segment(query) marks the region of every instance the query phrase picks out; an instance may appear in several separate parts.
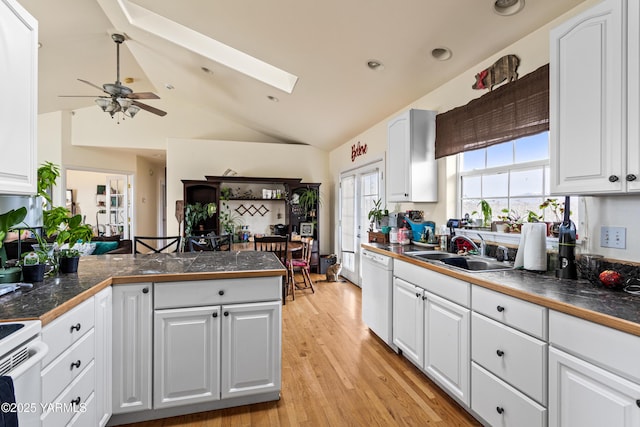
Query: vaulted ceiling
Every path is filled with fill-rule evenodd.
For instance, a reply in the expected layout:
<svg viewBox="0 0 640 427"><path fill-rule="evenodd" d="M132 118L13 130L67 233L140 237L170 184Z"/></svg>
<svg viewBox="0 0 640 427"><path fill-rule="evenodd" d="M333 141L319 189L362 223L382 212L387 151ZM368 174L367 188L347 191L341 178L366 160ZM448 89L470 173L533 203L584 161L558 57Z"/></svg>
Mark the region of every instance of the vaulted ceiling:
<svg viewBox="0 0 640 427"><path fill-rule="evenodd" d="M282 0L253 1L243 0L54 0L17 0L39 20L39 109L40 113L89 107L98 108L91 97L63 98L58 95L100 95L98 90L77 80L81 78L100 86L116 80L116 55L111 33L122 33L127 37L121 49L121 79L132 78L133 82L127 85L136 92L155 91L162 99L143 102L169 112L189 106L207 111L265 135L275 141L309 144L327 150L333 149L457 75L579 4L583 0L526 0L524 9L509 18L494 12L494 0L330 0L316 1ZM217 41L297 77L291 93L255 79L210 57ZM453 51L450 60L440 61L432 57L432 50L444 47ZM366 65L369 60L378 60L384 65L373 71ZM215 135L215 130L194 130L194 135ZM184 44L185 39L197 44Z"/></svg>

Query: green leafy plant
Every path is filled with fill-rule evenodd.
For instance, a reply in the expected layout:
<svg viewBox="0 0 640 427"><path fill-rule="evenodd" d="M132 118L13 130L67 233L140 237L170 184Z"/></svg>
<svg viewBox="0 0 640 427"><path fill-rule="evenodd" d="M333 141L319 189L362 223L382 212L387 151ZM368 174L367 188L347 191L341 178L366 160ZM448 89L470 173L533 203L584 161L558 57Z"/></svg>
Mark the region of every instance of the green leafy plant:
<svg viewBox="0 0 640 427"><path fill-rule="evenodd" d="M480 209L482 213L483 219L483 227L487 227L491 226L492 218L492 209L490 205L486 200L482 199L479 203Z"/></svg>
<svg viewBox="0 0 640 427"><path fill-rule="evenodd" d="M68 208L62 207L57 207L43 212L43 223L45 231L47 237L51 237L55 235L55 242L60 246L68 242L70 249L74 246L77 241L89 242L93 236L93 229L90 225L82 223L82 218L80 214L72 216Z"/></svg>
<svg viewBox="0 0 640 427"><path fill-rule="evenodd" d="M58 165L47 161L40 166L37 171L37 195L41 196L46 201L45 206L52 206L52 201L50 191L53 186L55 186L57 180L60 176L60 170Z"/></svg>
<svg viewBox="0 0 640 427"><path fill-rule="evenodd" d="M516 211L505 208L501 210L502 215L497 216L500 220L505 222L508 228L506 231L511 232L515 232L517 233L521 231L522 225L524 223L524 219Z"/></svg>
<svg viewBox="0 0 640 427"><path fill-rule="evenodd" d="M317 207L322 205L322 200L321 202L319 191L314 188L308 187L300 192L296 192L299 196L298 203L305 213L305 217L314 217Z"/></svg>
<svg viewBox="0 0 640 427"><path fill-rule="evenodd" d="M185 208L185 236L191 236L193 232L193 228L200 223L213 216L217 212L217 207L215 203L211 203L203 204L199 202L192 204L187 204Z"/></svg>
<svg viewBox="0 0 640 427"><path fill-rule="evenodd" d="M375 225L377 227L385 216L388 216L388 211L385 206L384 210L381 207L382 199L377 199L379 200L374 201L374 205L369 212L367 216L370 222L370 230L373 231Z"/></svg>
<svg viewBox="0 0 640 427"><path fill-rule="evenodd" d="M42 250L35 250L22 254L22 258L20 262L21 265L30 265L45 264L49 258L47 252Z"/></svg>
<svg viewBox="0 0 640 427"><path fill-rule="evenodd" d="M564 214L564 203L557 200L557 199L548 198L538 207L542 210L549 209L553 213L555 218L555 222L561 222ZM540 219L543 220L543 216L541 213Z"/></svg>
<svg viewBox="0 0 640 427"><path fill-rule="evenodd" d="M221 194L220 198L221 204L221 209L219 215L219 219L222 230L228 234L233 235L238 225L242 224L242 219L238 213L232 212L228 203L228 202L232 194L231 188L227 187L223 187L221 190Z"/></svg>
<svg viewBox="0 0 640 427"><path fill-rule="evenodd" d="M15 226L21 224L24 220L27 214L27 209L24 207L16 209L12 209L0 215L0 248L2 248L3 244L8 232Z"/></svg>

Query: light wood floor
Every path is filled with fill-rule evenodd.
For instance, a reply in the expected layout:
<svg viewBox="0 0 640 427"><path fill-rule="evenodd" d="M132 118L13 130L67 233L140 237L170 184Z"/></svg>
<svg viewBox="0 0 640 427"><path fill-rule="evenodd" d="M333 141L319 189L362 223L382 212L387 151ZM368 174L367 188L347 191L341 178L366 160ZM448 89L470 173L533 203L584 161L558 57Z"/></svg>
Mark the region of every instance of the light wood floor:
<svg viewBox="0 0 640 427"><path fill-rule="evenodd" d="M289 298L283 308L283 342L282 391L280 401L220 410L135 424L130 426L147 427L288 426L481 426L475 420L404 358L397 355L369 331L361 320L361 289L348 282L323 282L324 275L312 275L316 281L316 292L296 291L295 302Z"/></svg>

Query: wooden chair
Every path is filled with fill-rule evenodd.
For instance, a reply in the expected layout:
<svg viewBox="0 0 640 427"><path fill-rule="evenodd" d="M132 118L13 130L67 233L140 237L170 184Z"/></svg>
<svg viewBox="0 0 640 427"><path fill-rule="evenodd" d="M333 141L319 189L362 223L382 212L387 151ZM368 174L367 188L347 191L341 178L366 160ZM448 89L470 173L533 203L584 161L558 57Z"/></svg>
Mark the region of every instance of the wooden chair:
<svg viewBox="0 0 640 427"><path fill-rule="evenodd" d="M283 236L274 236L254 237L254 249L257 251L262 251L271 252L275 254L284 266L286 266L288 253L288 245L289 235ZM282 299L284 305L286 300L287 286L289 282L289 278L285 276L283 281L282 292Z"/></svg>
<svg viewBox="0 0 640 427"><path fill-rule="evenodd" d="M231 239L231 235L213 236L215 235L207 235L203 236L187 236L187 247L190 252L215 251L231 251L232 244Z"/></svg>
<svg viewBox="0 0 640 427"><path fill-rule="evenodd" d="M311 257L313 245L313 238L308 237L301 239L302 243L302 254L301 258L292 258L287 260L288 273L289 279L288 288L290 285L294 300L295 298L295 290L311 289L312 293L315 293L312 280L310 275ZM296 282L295 277L295 273L299 271L303 278L303 282Z"/></svg>
<svg viewBox="0 0 640 427"><path fill-rule="evenodd" d="M180 250L181 242L181 236L134 236L134 254L171 252L177 252ZM144 252L141 252L139 246L148 249ZM164 246L157 247L162 244Z"/></svg>

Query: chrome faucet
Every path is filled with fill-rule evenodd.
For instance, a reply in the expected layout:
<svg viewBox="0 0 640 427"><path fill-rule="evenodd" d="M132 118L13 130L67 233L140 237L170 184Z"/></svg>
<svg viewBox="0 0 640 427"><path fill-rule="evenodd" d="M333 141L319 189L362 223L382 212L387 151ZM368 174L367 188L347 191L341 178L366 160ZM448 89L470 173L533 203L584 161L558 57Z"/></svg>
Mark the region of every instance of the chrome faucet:
<svg viewBox="0 0 640 427"><path fill-rule="evenodd" d="M454 252L456 247L455 242L460 239L463 240L467 242L472 246L473 250L480 252L480 247L479 249L475 242L466 236L462 235L455 235L451 240L451 248Z"/></svg>
<svg viewBox="0 0 640 427"><path fill-rule="evenodd" d="M481 243L480 242L479 255L482 256L486 256L486 245L485 241L483 237L480 233L477 233L477 235L480 239Z"/></svg>

